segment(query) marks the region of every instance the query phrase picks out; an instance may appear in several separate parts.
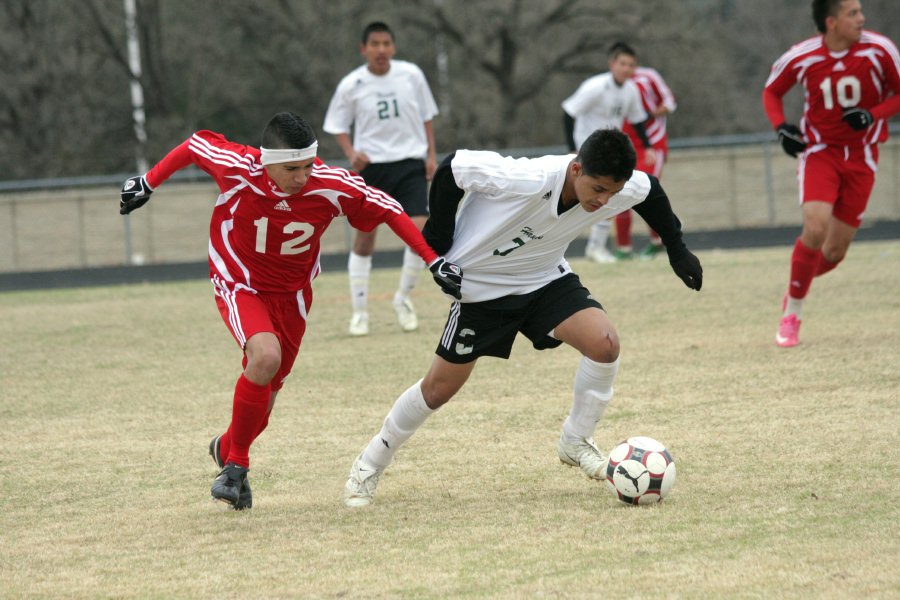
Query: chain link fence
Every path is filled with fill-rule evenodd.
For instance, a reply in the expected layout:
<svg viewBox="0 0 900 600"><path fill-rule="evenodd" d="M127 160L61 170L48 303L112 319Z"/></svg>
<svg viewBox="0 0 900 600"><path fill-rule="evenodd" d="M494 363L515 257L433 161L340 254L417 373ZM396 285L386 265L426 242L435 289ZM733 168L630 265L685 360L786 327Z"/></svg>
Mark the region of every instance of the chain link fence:
<svg viewBox="0 0 900 600"><path fill-rule="evenodd" d="M121 182L131 174L46 180L0 182L0 273L6 273L143 264L199 262L206 261L209 215L219 191L211 180L196 168L179 172L155 194L152 201L128 217L129 228L118 213L118 195ZM687 232L800 225L795 160L784 155L772 133L758 134L672 140L669 158L661 179ZM881 146L879 170L865 221L900 221L900 142L892 140ZM321 240L324 254L347 253L353 235L345 219L338 219ZM502 153L517 156L534 156L565 153L563 146L507 149ZM398 249L402 244L388 228L379 229L378 249ZM346 166L343 160L331 164Z"/></svg>

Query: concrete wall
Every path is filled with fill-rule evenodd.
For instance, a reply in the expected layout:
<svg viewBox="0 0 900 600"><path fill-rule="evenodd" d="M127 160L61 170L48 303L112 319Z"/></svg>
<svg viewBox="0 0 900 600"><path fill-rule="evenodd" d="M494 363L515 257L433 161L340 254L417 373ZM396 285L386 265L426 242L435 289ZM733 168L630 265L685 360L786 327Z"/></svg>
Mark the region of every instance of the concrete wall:
<svg viewBox="0 0 900 600"><path fill-rule="evenodd" d="M661 178L686 231L698 231L800 224L800 215L794 161L782 153L778 144L763 144L674 149ZM124 219L118 213L118 184L0 194L0 272L33 271L127 264ZM195 183L168 182L149 203L129 217L133 257L136 262L153 263L192 262L206 260L209 214L218 192L209 180ZM866 220L900 220L900 142L892 140L881 148L879 171ZM336 220L323 239L323 253L346 253L353 233L344 219ZM381 227L378 247L399 249L400 242L387 227Z"/></svg>

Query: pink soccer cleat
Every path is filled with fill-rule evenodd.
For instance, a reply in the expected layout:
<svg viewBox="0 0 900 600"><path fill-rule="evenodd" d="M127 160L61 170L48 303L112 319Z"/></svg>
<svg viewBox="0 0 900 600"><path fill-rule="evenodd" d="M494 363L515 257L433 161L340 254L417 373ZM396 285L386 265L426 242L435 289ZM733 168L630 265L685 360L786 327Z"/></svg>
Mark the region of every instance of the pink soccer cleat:
<svg viewBox="0 0 900 600"><path fill-rule="evenodd" d="M782 318L779 325L779 329L776 335L776 344L780 347L786 348L796 346L799 342L799 329L801 322L794 313Z"/></svg>

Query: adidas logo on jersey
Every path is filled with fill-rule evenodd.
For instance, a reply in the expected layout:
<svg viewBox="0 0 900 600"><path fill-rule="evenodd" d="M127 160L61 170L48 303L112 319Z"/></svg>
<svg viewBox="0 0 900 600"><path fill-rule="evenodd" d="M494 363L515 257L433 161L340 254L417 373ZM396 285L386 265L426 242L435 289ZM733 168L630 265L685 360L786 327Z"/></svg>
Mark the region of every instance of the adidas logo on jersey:
<svg viewBox="0 0 900 600"><path fill-rule="evenodd" d="M833 67L833 71L845 71L846 67L842 61L838 61Z"/></svg>
<svg viewBox="0 0 900 600"><path fill-rule="evenodd" d="M273 207L277 210L281 210L290 212L292 210L286 201L287 200L281 200Z"/></svg>

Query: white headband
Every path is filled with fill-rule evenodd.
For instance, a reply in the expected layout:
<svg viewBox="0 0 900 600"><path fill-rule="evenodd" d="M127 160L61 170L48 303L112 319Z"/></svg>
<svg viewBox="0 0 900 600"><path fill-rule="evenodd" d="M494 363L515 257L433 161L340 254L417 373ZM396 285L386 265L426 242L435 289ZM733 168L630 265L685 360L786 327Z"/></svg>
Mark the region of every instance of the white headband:
<svg viewBox="0 0 900 600"><path fill-rule="evenodd" d="M274 149L260 148L262 165L266 165L289 162L307 160L316 156L318 142L313 142L309 147L298 149Z"/></svg>

